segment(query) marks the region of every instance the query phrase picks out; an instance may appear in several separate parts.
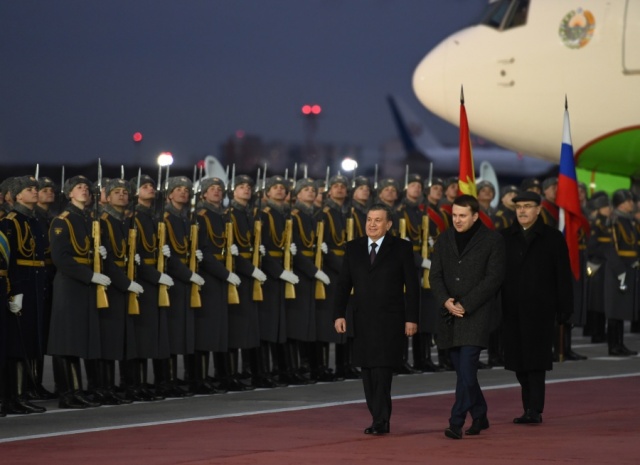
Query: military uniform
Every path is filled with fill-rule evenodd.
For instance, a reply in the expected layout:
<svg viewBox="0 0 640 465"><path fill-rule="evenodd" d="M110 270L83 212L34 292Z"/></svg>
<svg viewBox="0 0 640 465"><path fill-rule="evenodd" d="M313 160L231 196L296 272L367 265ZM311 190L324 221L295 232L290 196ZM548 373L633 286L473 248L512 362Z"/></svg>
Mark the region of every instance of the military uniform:
<svg viewBox="0 0 640 465"><path fill-rule="evenodd" d="M10 256L9 242L5 235L0 230L0 308L6 308L8 301L8 290L9 286L8 275L8 267ZM7 311L0 311L0 417L6 416L4 404L9 400L5 398L5 381L6 343L6 325Z"/></svg>

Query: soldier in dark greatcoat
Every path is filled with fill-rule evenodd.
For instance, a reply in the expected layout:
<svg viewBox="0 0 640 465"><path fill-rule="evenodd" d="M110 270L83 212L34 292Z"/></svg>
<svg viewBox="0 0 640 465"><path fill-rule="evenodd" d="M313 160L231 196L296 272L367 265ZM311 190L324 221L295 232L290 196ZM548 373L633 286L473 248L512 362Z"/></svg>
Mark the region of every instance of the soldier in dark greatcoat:
<svg viewBox="0 0 640 465"><path fill-rule="evenodd" d="M8 267L10 259L10 254L9 241L2 231L0 231L0 308L6 308L8 305L8 290L9 286L8 275ZM7 416L4 412L4 404L9 400L4 397L10 393L5 393L6 387L5 375L6 352L6 320L8 311L0 311L0 417Z"/></svg>
<svg viewBox="0 0 640 465"><path fill-rule="evenodd" d="M62 213L52 221L49 232L52 259L57 271L54 280L52 312L48 344L48 353L54 356L54 371L57 375L56 383L60 391L59 408L83 408L99 406L99 403L91 401L82 394L82 381L80 367L80 359L89 360L97 360L101 354L100 328L96 298L97 285L108 286L111 282L107 275L93 271L93 259L92 219L85 207L90 201L90 190L91 183L85 176L74 176L65 182L64 192L70 202Z"/></svg>
<svg viewBox="0 0 640 465"><path fill-rule="evenodd" d="M126 360L137 358L133 320L128 317L128 293L141 294L144 290L140 284L128 278L127 273L128 247L128 234L133 225L131 214L126 208L129 202L129 182L115 178L106 183L105 190L107 202L100 217L102 242L107 251L107 257L104 261L104 272L111 280L112 285L106 290L110 308L99 310L101 338L101 356L98 361L96 371L98 383L95 395L103 405L118 405L132 402L115 394L115 362L120 360L122 369Z"/></svg>
<svg viewBox="0 0 640 465"><path fill-rule="evenodd" d="M236 391L243 390L243 385L231 377L229 372L228 349L229 326L228 321L228 287L240 285L241 280L237 274L226 269L225 260L228 252L225 231L226 221L223 203L225 192L225 183L221 178L204 178L200 183L201 199L197 211L197 219L199 228L198 245L203 254L203 260L200 264L199 271L205 281L201 289L202 308L195 312L195 330L196 366L195 376L197 381L195 392L209 394L231 390ZM209 352L213 352L216 374L220 379L220 383L217 387L208 380ZM237 245L234 250L237 255Z"/></svg>
<svg viewBox="0 0 640 465"><path fill-rule="evenodd" d="M328 253L323 256L323 270L329 278L330 283L326 288L326 299L317 301L316 306L316 315L318 372L313 374L318 381L344 380L344 370L347 359L346 349L347 339L353 336L353 325L347 324L348 333L340 334L336 333L333 326L333 304L335 297L337 278L341 270L346 241L346 217L343 208L347 199L347 188L349 181L345 176L335 175L329 181L328 197L322 210L317 213L317 221L324 221L324 241L327 245ZM336 374L332 373L329 367L329 343L336 343L335 360ZM350 324L352 317L352 313L347 309L346 320Z"/></svg>
<svg viewBox="0 0 640 465"><path fill-rule="evenodd" d="M253 181L249 176L239 174L233 181L232 200L227 212L228 218L232 223L234 235L233 242L238 248L238 255L235 259L235 272L239 275L241 282L238 287L239 304L229 304L229 347L231 358L230 369L235 378L239 378L238 361L238 349L242 350L243 369L249 364L251 368L252 380L252 386L259 387L275 387L274 381L265 374L260 371L260 343L259 320L257 303L253 298L253 289L256 279L260 284L267 280L266 274L258 267L253 265L252 260L254 241L254 216L249 204L252 194Z"/></svg>
<svg viewBox="0 0 640 465"><path fill-rule="evenodd" d="M7 319L6 347L7 351L6 374L8 397L3 406L5 414L41 413L47 409L30 403L26 387L33 374L31 368L44 354L46 348L42 345L45 340L42 334L44 330L45 298L49 291L48 287L50 283L45 269L46 232L36 217L34 209L37 202L38 184L34 177L24 176L15 179L9 188L14 201L13 210L4 217L0 224L0 228L10 243L8 248L12 251L9 264L10 296L9 308L12 314Z"/></svg>
<svg viewBox="0 0 640 465"><path fill-rule="evenodd" d="M191 283L202 286L205 280L197 273L189 269L190 238L190 228L189 205L192 187L192 182L184 176L168 178L167 202L165 206L164 221L167 233L167 241L171 251L171 255L167 262L167 273L174 280L174 284L169 290L170 306L168 312L170 355L167 385L175 393L180 392L175 389L178 385L177 370L177 355L181 353L185 362L186 372L186 377L190 377L193 371L192 361L195 347L194 311L199 311L191 308L190 299Z"/></svg>
<svg viewBox="0 0 640 465"><path fill-rule="evenodd" d="M296 203L291 213L293 224L293 236L292 243L296 244L297 252L293 259L293 270L300 280L296 287L296 299L286 300L287 319L287 336L291 345L297 343L301 362L307 359L311 372L318 372L318 363L315 350L316 334L316 286L318 281L325 286L331 283L329 278L320 268L316 267L315 258L317 254L317 222L313 212L313 201L316 196L316 188L313 180L306 178L297 181L295 188ZM309 381L314 382L314 378L310 377Z"/></svg>
<svg viewBox="0 0 640 465"><path fill-rule="evenodd" d="M156 197L155 181L147 175L141 174L134 219L137 230L136 241L136 251L140 258L140 262L136 268L136 280L145 291L137 296L141 314L128 316L132 323L136 352L135 357L128 362L127 398L134 401L149 401L164 399L161 389L164 373L170 355L167 317L168 307L159 305L159 285L170 287L175 283L170 276L158 270L158 258L161 254L166 259L170 257L170 249L166 242L161 246L158 239L158 221L154 214L154 201ZM153 359L156 388L156 392L152 392L148 387L147 378L148 359ZM137 186L139 180L135 178L130 182Z"/></svg>

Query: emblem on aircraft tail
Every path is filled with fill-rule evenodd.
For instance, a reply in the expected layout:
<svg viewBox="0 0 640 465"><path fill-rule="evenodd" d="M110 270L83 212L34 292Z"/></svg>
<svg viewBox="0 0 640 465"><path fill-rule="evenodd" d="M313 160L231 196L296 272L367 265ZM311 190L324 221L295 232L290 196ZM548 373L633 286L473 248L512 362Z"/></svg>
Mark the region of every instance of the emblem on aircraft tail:
<svg viewBox="0 0 640 465"><path fill-rule="evenodd" d="M578 49L587 45L593 35L595 28L595 20L594 16L590 11L579 8L571 11L565 15L561 21L559 29L559 35L563 43L569 48L574 49Z"/></svg>

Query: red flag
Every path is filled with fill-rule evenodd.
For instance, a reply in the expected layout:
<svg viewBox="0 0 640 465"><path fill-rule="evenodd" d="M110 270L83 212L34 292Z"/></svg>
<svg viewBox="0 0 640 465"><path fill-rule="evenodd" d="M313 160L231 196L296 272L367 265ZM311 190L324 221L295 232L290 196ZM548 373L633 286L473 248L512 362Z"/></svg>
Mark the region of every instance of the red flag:
<svg viewBox="0 0 640 465"><path fill-rule="evenodd" d="M464 104L464 98L461 90L460 120L459 161L459 194L468 194L477 197L475 178L475 173L470 135L466 112Z"/></svg>

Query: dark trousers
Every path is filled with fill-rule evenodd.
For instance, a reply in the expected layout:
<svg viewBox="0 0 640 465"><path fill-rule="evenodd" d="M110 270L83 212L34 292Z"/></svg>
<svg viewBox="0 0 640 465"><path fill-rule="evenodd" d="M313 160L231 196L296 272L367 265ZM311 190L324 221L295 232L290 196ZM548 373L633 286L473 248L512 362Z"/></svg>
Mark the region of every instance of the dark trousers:
<svg viewBox="0 0 640 465"><path fill-rule="evenodd" d="M461 427L464 423L468 411L474 420L486 415L487 411L487 405L479 384L477 376L479 358L482 348L477 346L462 346L449 349L450 358L457 375L455 401L451 411L450 424Z"/></svg>
<svg viewBox="0 0 640 465"><path fill-rule="evenodd" d="M525 411L532 410L541 413L543 412L545 397L545 379L546 373L543 369L539 371L529 371L523 372L517 371L516 376L518 381L521 386L522 403Z"/></svg>
<svg viewBox="0 0 640 465"><path fill-rule="evenodd" d="M367 406L372 416L373 421L372 425L380 426L389 421L392 407L391 396L391 387L393 375L393 369L390 367L363 367L361 371Z"/></svg>

